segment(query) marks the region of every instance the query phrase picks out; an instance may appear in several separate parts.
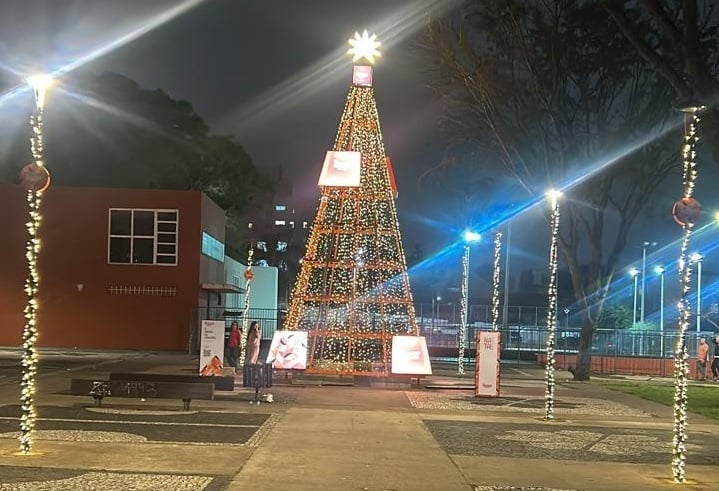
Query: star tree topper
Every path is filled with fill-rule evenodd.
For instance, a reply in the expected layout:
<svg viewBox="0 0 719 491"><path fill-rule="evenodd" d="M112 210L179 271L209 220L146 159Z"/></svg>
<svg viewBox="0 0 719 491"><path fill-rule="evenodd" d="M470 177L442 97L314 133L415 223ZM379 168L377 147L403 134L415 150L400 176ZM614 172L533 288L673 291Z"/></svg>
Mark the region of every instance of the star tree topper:
<svg viewBox="0 0 719 491"><path fill-rule="evenodd" d="M369 35L366 29L365 29L360 37L359 33L355 32L354 38L349 39L349 43L351 47L347 53L353 55L353 63L364 58L373 65L375 58L381 56L380 52L376 49L382 46L380 42L376 40L376 34Z"/></svg>

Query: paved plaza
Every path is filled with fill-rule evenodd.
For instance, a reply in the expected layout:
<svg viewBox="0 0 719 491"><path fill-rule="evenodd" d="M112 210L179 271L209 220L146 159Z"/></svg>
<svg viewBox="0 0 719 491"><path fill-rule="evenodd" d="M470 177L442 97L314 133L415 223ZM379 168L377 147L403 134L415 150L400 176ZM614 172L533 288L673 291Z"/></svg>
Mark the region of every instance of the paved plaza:
<svg viewBox="0 0 719 491"><path fill-rule="evenodd" d="M719 489L717 439L719 427L714 421L690 414L687 475L691 482L681 486L671 483L672 409L592 384L571 382L567 374L558 371L556 421L544 421L544 371L530 367L504 366L501 398L477 399L468 388L472 378L459 379L446 370L424 380L419 388L396 390L328 385L308 380L302 385L281 379L271 390L275 403L249 404L254 394L238 382L233 392L219 392L214 401L194 400L189 411L183 411L181 400L105 398L102 407L95 407L92 398L67 394L71 378L106 376L111 371L186 373L193 370L195 361L187 355L138 353L46 353L40 369L37 400L38 414L33 455L18 455L19 418L17 369L14 352L3 352L0 365L0 490L171 490L204 491L337 489L342 490L590 490Z"/></svg>

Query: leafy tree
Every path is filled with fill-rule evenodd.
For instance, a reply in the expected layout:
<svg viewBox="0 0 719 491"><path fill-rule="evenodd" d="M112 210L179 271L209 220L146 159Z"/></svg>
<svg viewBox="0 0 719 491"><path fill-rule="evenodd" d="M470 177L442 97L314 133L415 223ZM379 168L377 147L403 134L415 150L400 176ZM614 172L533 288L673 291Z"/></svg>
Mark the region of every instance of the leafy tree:
<svg viewBox="0 0 719 491"><path fill-rule="evenodd" d="M583 321L575 379L589 379L592 340L619 258L638 213L650 199L653 192L676 164L675 140L662 137L666 132L670 110L665 101L672 90L635 58L628 55L628 41L607 18L599 4L569 1L467 0L456 15L430 24L426 45L435 63L436 79L432 86L446 106L448 126L465 145L471 143L486 156L486 172L507 172L525 189L528 199L539 200L548 187L570 184L562 200L559 244L571 275L575 299L582 308Z"/></svg>
<svg viewBox="0 0 719 491"><path fill-rule="evenodd" d="M93 74L80 72L66 75L51 95L51 102L46 111L45 139L46 159L56 185L199 190L204 192L228 212L230 223L257 195L269 190L269 181L258 173L247 153L231 137L211 135L207 125L189 102L173 99L161 90L145 90L129 78L113 73ZM0 181L16 182L19 170L29 158L27 142L29 130L26 126L26 131L16 133L0 163Z"/></svg>

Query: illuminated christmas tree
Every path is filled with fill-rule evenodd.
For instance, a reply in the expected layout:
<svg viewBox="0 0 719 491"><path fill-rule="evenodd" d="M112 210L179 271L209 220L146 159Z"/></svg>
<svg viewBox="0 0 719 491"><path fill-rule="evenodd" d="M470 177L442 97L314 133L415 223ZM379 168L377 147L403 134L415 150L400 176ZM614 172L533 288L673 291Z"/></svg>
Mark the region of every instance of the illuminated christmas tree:
<svg viewBox="0 0 719 491"><path fill-rule="evenodd" d="M308 372L382 375L390 373L392 337L397 334L418 335L417 325L395 205L396 190L390 162L385 152L372 83L372 66L380 43L366 32L350 40L353 62L361 62L353 67L353 81L340 122L333 150L327 154L319 181L321 196L299 275L294 288L284 329L308 331Z"/></svg>

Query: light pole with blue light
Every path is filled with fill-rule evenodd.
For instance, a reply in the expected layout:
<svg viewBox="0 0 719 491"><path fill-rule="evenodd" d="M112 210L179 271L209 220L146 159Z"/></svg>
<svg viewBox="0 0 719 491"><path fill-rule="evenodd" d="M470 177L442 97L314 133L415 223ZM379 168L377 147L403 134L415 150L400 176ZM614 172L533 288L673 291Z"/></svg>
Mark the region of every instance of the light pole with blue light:
<svg viewBox="0 0 719 491"><path fill-rule="evenodd" d="M468 294L469 272L470 246L480 241L481 237L479 233L469 230L465 230L462 237L463 238L464 246L461 294L461 321L458 336L458 372L461 376L465 373L464 366L464 355L466 336L466 331L468 320Z"/></svg>
<svg viewBox="0 0 719 491"><path fill-rule="evenodd" d="M629 272L630 276L634 279L633 307L633 313L632 320L633 318L632 327L634 327L637 322L637 305L638 283L638 277L641 271L637 268L632 268Z"/></svg>

